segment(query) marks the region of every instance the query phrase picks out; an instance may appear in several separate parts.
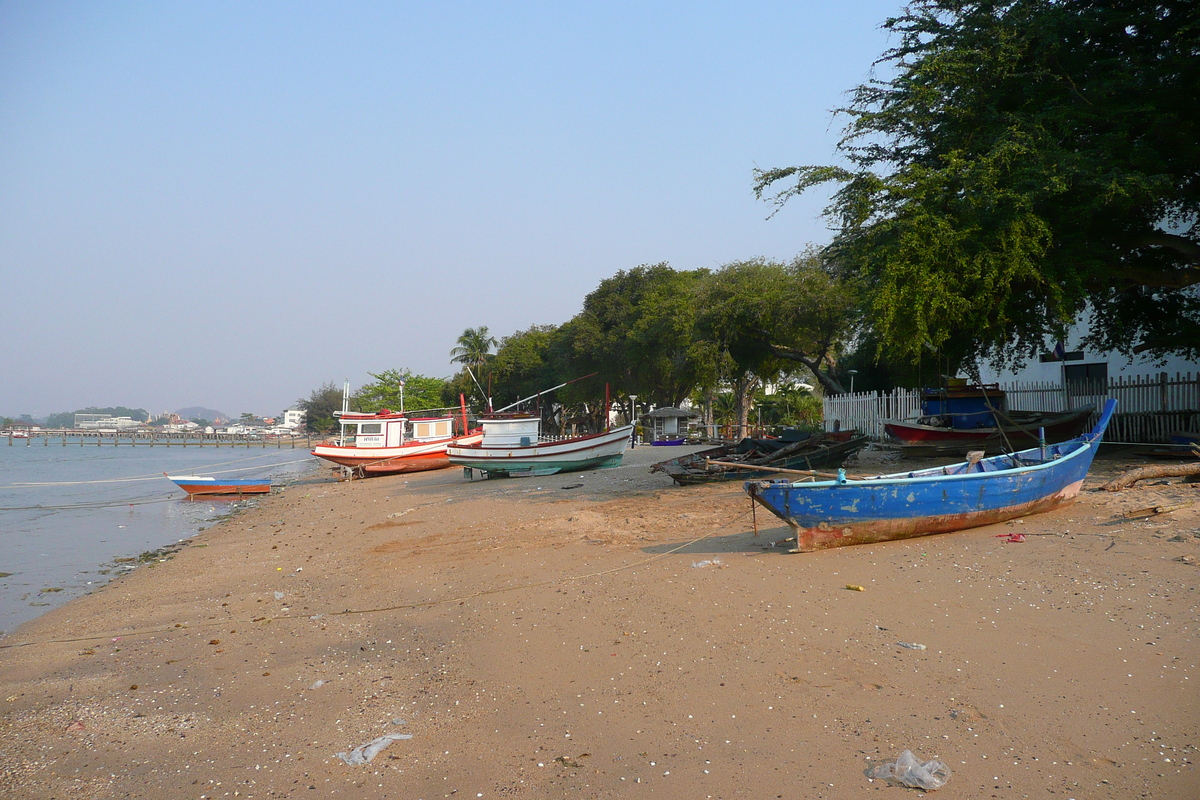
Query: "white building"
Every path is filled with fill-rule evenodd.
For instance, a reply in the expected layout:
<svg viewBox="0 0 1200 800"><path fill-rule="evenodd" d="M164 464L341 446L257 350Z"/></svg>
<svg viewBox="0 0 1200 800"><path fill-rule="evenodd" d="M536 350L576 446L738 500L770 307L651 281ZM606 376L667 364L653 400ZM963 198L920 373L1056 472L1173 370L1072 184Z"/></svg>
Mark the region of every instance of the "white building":
<svg viewBox="0 0 1200 800"><path fill-rule="evenodd" d="M1037 359L1030 361L1023 369L997 372L986 365L980 365L980 378L985 383L1014 381L1055 383L1064 388L1081 384L1106 384L1114 380L1141 377L1155 377L1165 373L1173 377L1178 373L1200 373L1200 363L1180 357L1173 357L1160 364L1148 357L1135 357L1131 359L1117 353L1086 350L1081 343L1085 332L1077 325L1062 343L1049 343L1047 348Z"/></svg>
<svg viewBox="0 0 1200 800"><path fill-rule="evenodd" d="M306 418L306 412L301 409L289 409L284 412L283 418L280 424L284 427L295 430L304 426Z"/></svg>
<svg viewBox="0 0 1200 800"><path fill-rule="evenodd" d="M81 413L75 415L74 425L75 429L116 431L132 429L141 425L142 423L127 416L115 417L108 414L85 414Z"/></svg>

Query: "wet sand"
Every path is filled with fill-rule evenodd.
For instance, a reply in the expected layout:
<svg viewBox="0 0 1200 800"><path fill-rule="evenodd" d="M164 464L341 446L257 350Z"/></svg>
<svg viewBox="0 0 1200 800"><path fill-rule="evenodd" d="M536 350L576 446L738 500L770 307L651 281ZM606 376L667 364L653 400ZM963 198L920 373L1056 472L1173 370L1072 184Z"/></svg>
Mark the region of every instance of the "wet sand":
<svg viewBox="0 0 1200 800"><path fill-rule="evenodd" d="M951 767L944 797L1182 798L1200 796L1195 760L1200 737L1198 614L1200 503L1139 521L1121 516L1132 509L1194 502L1199 485L1157 480L1114 494L1093 489L1138 458L1102 456L1075 506L1011 523L907 541L794 556L771 544L789 532L761 510L757 537L741 485L678 488L646 466L679 450L645 447L628 453L622 468L539 478L467 482L459 470L294 487L196 537L174 556L56 609L0 642L0 783L13 798L559 797L806 798L898 797L910 791L868 779L865 771L908 750ZM365 765L349 766L336 756L387 734L405 734ZM1020 544L999 537L1023 532Z"/></svg>

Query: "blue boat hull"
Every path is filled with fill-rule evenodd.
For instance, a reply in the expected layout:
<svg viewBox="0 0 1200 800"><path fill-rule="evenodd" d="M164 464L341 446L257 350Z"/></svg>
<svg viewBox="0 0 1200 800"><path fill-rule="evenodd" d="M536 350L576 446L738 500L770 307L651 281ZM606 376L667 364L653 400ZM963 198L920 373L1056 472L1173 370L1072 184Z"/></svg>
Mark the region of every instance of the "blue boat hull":
<svg viewBox="0 0 1200 800"><path fill-rule="evenodd" d="M797 551L804 552L854 544L865 544L966 529L1047 511L1069 504L1078 495L1116 403L1110 400L1093 432L1061 444L929 470L880 476L863 480L840 479L807 484L783 480L749 481L744 486L749 495L796 530Z"/></svg>
<svg viewBox="0 0 1200 800"><path fill-rule="evenodd" d="M218 479L210 477L196 476L171 476L166 476L190 496L203 495L229 495L262 494L269 493L271 489L271 481L267 479Z"/></svg>

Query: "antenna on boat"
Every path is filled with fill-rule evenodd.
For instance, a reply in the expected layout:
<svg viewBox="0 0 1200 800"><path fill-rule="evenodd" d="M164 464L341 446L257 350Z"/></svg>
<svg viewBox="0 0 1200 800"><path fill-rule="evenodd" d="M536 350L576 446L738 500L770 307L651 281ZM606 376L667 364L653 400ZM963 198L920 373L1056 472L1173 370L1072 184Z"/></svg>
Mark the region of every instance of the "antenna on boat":
<svg viewBox="0 0 1200 800"><path fill-rule="evenodd" d="M481 393L481 396L486 400L489 413L492 408L492 401L490 397L480 384L471 370L469 365L464 364L465 367L472 380L475 384Z"/></svg>
<svg viewBox="0 0 1200 800"><path fill-rule="evenodd" d="M349 410L350 383L347 377L344 383L343 390L343 399L341 415L345 415Z"/></svg>

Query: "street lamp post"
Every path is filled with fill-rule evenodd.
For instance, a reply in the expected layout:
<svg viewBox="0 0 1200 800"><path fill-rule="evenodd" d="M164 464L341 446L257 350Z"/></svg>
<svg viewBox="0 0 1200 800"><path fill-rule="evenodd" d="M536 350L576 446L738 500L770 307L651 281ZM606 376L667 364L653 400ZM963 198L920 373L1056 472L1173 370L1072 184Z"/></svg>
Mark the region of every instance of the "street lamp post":
<svg viewBox="0 0 1200 800"><path fill-rule="evenodd" d="M846 371L850 378L850 393L853 394L854 392L854 380L857 370L851 369Z"/></svg>
<svg viewBox="0 0 1200 800"><path fill-rule="evenodd" d="M630 437L630 443L631 449L636 447L637 421L636 406L637 394L630 394L631 410L631 417L630 421L632 426Z"/></svg>

